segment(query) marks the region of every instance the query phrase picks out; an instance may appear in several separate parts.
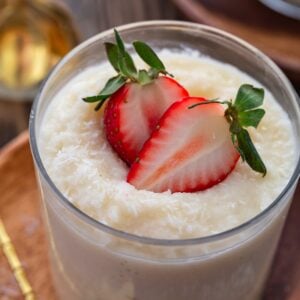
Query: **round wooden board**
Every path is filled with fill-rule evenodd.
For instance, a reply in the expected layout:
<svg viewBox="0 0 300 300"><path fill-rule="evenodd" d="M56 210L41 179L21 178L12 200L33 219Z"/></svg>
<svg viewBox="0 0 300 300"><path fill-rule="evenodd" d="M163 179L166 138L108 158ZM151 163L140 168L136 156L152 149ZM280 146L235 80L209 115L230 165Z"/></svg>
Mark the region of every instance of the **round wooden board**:
<svg viewBox="0 0 300 300"><path fill-rule="evenodd" d="M18 137L4 148L0 153L0 216L10 237L24 268L29 281L38 300L56 300L50 274L47 256L47 248L40 211L39 197L28 140L28 133L26 132ZM23 299L21 292L5 257L0 249L0 300Z"/></svg>
<svg viewBox="0 0 300 300"><path fill-rule="evenodd" d="M277 62L295 84L300 85L300 21L289 18L279 14L266 7L257 0L185 0L172 0L186 17L194 21L217 27L238 36L259 48Z"/></svg>
<svg viewBox="0 0 300 300"><path fill-rule="evenodd" d="M0 217L3 221L15 247L37 299L48 300L56 299L51 279L47 257L47 247L39 204L39 197L28 140L28 133L24 132L0 152ZM280 243L266 287L263 300L295 300L300 299L300 233L299 229L300 223L300 185L296 193ZM21 293L15 280L12 272L1 250L0 251L0 299L22 299Z"/></svg>

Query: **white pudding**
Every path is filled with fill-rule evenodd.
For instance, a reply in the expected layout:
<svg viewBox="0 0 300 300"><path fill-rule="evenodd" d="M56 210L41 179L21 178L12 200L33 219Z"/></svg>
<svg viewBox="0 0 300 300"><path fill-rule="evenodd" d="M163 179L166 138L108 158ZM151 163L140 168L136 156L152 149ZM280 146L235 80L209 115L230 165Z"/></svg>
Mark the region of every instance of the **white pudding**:
<svg viewBox="0 0 300 300"><path fill-rule="evenodd" d="M250 169L246 163L239 161L232 173L222 182L205 191L193 193L156 193L136 189L126 182L127 167L112 150L105 138L102 112L95 113L93 106L83 102L80 98L98 93L108 78L115 74L108 64L103 63L80 71L57 93L52 97L55 84L61 77L51 78L41 101L45 103L50 102L38 128L37 140L43 163L51 179L63 195L80 210L108 227L93 223L72 209L62 200L48 180L39 173L46 223L49 233L54 283L62 300L178 300L251 300L259 298L265 281L296 184L292 185L276 206L254 222L232 232L207 240L183 242L183 239L196 238L216 234L237 226L258 215L276 199L288 182L295 167L297 151L295 135L288 115L278 104L282 99L276 99L266 90L264 105L266 114L257 130L249 129L252 138L267 167L268 173L264 178ZM164 50L159 55L168 69L182 85L186 87L191 95L210 98L233 99L240 85L247 82L261 88L261 84L236 68L187 50L180 53ZM152 241L130 236L127 233L153 238L178 239L175 245L168 241ZM125 234L113 232L109 227L123 231ZM60 71L63 78L67 72Z"/></svg>
<svg viewBox="0 0 300 300"><path fill-rule="evenodd" d="M115 73L108 64L102 64L86 70L71 80L54 98L43 120L40 138L40 149L46 169L60 191L78 208L98 221L120 230L142 236L161 238L178 239L206 236L232 228L252 218L268 206L280 193L289 180L296 161L296 146L291 124L287 115L267 90L265 95L264 106L266 114L257 130L250 129L251 136L266 165L268 172L264 178L250 169L248 165L240 159L234 171L222 182L205 191L193 193L155 193L143 190L138 190L126 182L127 167L112 150L105 137L102 112L95 113L94 106L83 102L81 97L97 94L107 80ZM244 83L250 83L261 88L260 83L233 67L199 55L195 52L177 53L162 51L159 55L169 70L182 85L194 96L202 96L207 98L234 99L239 86Z"/></svg>

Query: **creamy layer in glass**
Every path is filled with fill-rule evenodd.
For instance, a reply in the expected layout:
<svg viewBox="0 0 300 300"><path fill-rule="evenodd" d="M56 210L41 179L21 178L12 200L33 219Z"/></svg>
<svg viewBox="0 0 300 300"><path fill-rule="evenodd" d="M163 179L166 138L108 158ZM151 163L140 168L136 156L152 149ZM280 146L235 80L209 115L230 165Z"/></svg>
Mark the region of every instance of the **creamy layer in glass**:
<svg viewBox="0 0 300 300"><path fill-rule="evenodd" d="M203 49L217 49L223 47L224 61L239 65L242 56L245 62L244 69L248 70L252 77L232 66L201 55L194 50L162 50L159 55L169 71L192 95L224 99L232 99L242 83L250 83L262 88L266 85L252 79L257 69L257 77L272 87L276 81L291 99L277 99L281 92L277 89L275 97L266 89L264 107L266 114L257 130L249 130L252 138L268 169L266 178L252 171L246 164L239 161L233 172L222 182L205 191L193 193L154 193L147 191L139 191L125 181L128 169L112 150L104 137L101 112L95 113L92 106L83 102L81 98L98 92L106 81L114 72L107 63L94 64L72 71L71 63L65 61L52 76L40 97L51 102L39 107L39 126L35 133L41 158L37 157L39 172L47 228L49 233L54 280L61 299L89 299L112 300L139 299L143 300L224 299L259 299L296 184L294 171L298 156L296 117L299 111L281 74L277 75L278 70L251 48L242 49L241 42L216 30L187 23L170 22L164 34L170 39L181 39L180 35L189 35L203 39ZM158 25L154 23L140 25L144 29L139 31L139 26L128 33L135 37L139 33L143 36L145 31L162 31L163 22ZM59 79L59 72L65 77L62 83ZM235 43L234 53L230 47L230 43ZM265 75L259 69L265 64ZM253 65L247 60L252 55ZM292 122L285 109L293 116ZM269 81L264 79L269 71ZM227 56L230 50L233 57ZM85 217L82 212L93 218ZM55 83L61 86L58 90ZM78 64L76 58L73 63Z"/></svg>
<svg viewBox="0 0 300 300"><path fill-rule="evenodd" d="M84 71L74 78L54 97L41 126L40 147L45 166L54 182L64 195L81 210L97 220L114 228L137 235L158 238L181 239L211 235L234 227L255 216L270 204L279 194L290 178L296 161L296 146L291 124L286 114L267 90L264 105L266 114L257 130L250 130L253 140L267 167L268 172L265 178L253 171L240 159L234 171L221 183L207 190L193 193L156 193L136 189L125 180L129 168L120 160L107 141L103 129L102 111L95 113L92 106L85 103L81 100L84 96L97 94L104 84L115 73L107 62ZM167 68L192 96L200 96L208 99L219 98L223 100L234 99L240 85L246 82L261 87L259 83L232 66L226 65L187 49L185 53L174 53L166 50L159 53Z"/></svg>

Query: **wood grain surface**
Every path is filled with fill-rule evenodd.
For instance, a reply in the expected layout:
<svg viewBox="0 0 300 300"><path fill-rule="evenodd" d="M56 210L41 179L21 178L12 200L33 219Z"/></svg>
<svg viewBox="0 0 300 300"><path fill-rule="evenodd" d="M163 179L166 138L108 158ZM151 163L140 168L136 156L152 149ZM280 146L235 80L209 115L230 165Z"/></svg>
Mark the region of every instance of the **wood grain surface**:
<svg viewBox="0 0 300 300"><path fill-rule="evenodd" d="M24 268L29 281L38 299L45 300L50 300L55 298L49 271L46 245L43 226L40 213L39 198L28 141L28 133L25 132L3 149L0 153L0 216L13 243ZM0 249L0 300L23 299L22 295L6 260Z"/></svg>
<svg viewBox="0 0 300 300"><path fill-rule="evenodd" d="M0 217L3 221L24 267L29 280L38 299L47 300L56 299L50 275L47 257L47 244L45 239L44 230L39 207L39 196L35 179L33 165L28 142L28 133L25 132L3 149L0 153ZM300 223L300 187L298 187L287 221L266 287L263 300L296 300L300 299L300 233L299 229ZM4 256L0 250L0 300L22 299L21 293Z"/></svg>

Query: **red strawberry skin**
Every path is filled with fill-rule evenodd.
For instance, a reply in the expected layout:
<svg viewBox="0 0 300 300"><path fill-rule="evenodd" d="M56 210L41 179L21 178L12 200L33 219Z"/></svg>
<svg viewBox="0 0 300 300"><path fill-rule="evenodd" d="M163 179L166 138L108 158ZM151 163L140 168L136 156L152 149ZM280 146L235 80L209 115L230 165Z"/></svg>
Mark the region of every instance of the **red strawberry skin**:
<svg viewBox="0 0 300 300"><path fill-rule="evenodd" d="M107 140L118 155L123 160L129 165L135 160L144 143L150 136L160 118L169 107L169 106L183 98L188 96L188 92L177 82L172 78L164 76L160 76L151 83L143 86L137 83L127 83L114 94L110 98L106 106L104 113L104 123Z"/></svg>
<svg viewBox="0 0 300 300"><path fill-rule="evenodd" d="M120 129L120 108L126 100L128 94L129 84L127 84L122 87L114 94L111 97L106 106L104 113L104 122L106 137L112 147L122 160L123 160L127 163L134 160L134 153L132 148L130 144L124 143L125 138L124 134Z"/></svg>
<svg viewBox="0 0 300 300"><path fill-rule="evenodd" d="M163 192L167 190L174 192L193 192L207 189L224 180L234 168L239 158L239 154L232 142L229 130L229 125L224 117L224 109L221 104L214 103L202 105L190 109L187 107L206 100L204 98L190 97L186 97L182 101L174 103L165 113L159 121L157 128L146 142L138 155L139 159L132 164L128 174L127 181L133 185L138 189L143 189L155 192Z"/></svg>

